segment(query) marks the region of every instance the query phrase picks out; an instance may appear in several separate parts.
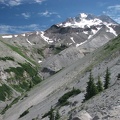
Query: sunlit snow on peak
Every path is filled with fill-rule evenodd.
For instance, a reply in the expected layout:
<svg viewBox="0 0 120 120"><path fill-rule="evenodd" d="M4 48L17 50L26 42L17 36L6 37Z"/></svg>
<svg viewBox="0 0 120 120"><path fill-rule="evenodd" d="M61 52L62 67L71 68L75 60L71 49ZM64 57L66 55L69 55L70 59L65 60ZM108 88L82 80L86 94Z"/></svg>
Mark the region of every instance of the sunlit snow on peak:
<svg viewBox="0 0 120 120"><path fill-rule="evenodd" d="M85 19L81 19L81 20L82 21L78 22L75 21L74 23L68 22L67 21L64 25L63 23L63 27L69 27L78 28L76 27L84 28L86 26L91 27L89 26L97 25L101 25L102 23L103 22L99 19L95 18L96 19L89 20Z"/></svg>
<svg viewBox="0 0 120 120"><path fill-rule="evenodd" d="M84 13L82 13L80 14L82 18L86 18L88 16Z"/></svg>

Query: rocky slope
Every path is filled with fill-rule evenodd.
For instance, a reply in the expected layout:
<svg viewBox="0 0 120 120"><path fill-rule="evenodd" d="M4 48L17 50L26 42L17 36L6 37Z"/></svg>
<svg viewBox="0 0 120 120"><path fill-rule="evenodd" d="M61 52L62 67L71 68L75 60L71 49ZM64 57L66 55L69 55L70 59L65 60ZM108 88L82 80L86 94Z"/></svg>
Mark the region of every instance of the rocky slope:
<svg viewBox="0 0 120 120"><path fill-rule="evenodd" d="M67 120L72 113L72 117L71 119L78 115L78 114L81 115L81 113L84 117L85 115L89 116L89 120L97 117L106 119L106 114L108 118L109 117L114 120L115 117L119 117L118 113L119 111L119 106L118 108L119 101L118 101L120 97L119 94L119 81L117 81L117 75L119 74L120 68L120 37L116 37L118 38L114 39L107 44L105 46L101 47L90 54L80 59L70 66L60 71L60 72L44 81L36 87L31 90L28 94L26 98L22 99L16 104L6 111L5 115L3 117L4 120L17 120L18 118L21 120L29 120L36 119L40 120L44 114L48 112L49 109L50 111L51 106L55 107L55 109L58 109L62 120ZM104 77L105 71L107 67L110 69L111 75L110 88L109 88L83 104L82 103L84 96L86 88L86 83L88 80L89 74L89 70L92 69L93 77L94 75L95 80L97 80L97 76L100 75L103 81ZM58 100L61 96L72 89L74 87L80 89L82 92L76 96L69 98L69 101L71 101L71 104L66 106L61 107L57 106ZM21 114L25 112L26 111L30 111L21 117L20 116ZM116 111L111 115L113 116L108 116L113 111L111 110ZM82 114L82 110L86 110L87 112L88 113L83 112ZM109 106L111 106L111 109L109 109ZM99 111L99 108L101 108L101 111ZM112 99L116 98L114 101ZM72 105L74 104L76 100L76 104ZM108 102L106 101L111 100ZM113 94L110 93L112 92ZM95 109L90 109L93 108Z"/></svg>
<svg viewBox="0 0 120 120"><path fill-rule="evenodd" d="M37 67L37 63L32 59L26 56L24 52L17 46L12 45L5 41L6 40L1 39L0 42L0 102L1 100L0 107L0 111L5 107L8 105L10 105L12 101L16 100L20 96L25 92L29 90L30 90L30 88L37 84L41 81L41 78L38 72Z"/></svg>

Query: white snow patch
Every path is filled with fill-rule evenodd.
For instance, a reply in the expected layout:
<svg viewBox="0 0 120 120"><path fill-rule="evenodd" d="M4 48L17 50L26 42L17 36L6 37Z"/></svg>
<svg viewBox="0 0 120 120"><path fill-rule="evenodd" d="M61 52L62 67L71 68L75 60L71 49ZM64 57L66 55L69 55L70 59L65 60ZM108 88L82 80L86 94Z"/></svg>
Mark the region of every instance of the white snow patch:
<svg viewBox="0 0 120 120"><path fill-rule="evenodd" d="M82 13L80 14L82 18L86 18L88 16L84 13Z"/></svg>
<svg viewBox="0 0 120 120"><path fill-rule="evenodd" d="M74 44L75 42L73 38L74 37L70 37L70 39L71 39Z"/></svg>
<svg viewBox="0 0 120 120"><path fill-rule="evenodd" d="M39 33L40 32L36 31L36 35L39 35Z"/></svg>
<svg viewBox="0 0 120 120"><path fill-rule="evenodd" d="M92 28L92 33L95 34L97 33L97 30L93 30Z"/></svg>
<svg viewBox="0 0 120 120"><path fill-rule="evenodd" d="M34 45L35 44L31 43L27 38L26 40L30 45Z"/></svg>
<svg viewBox="0 0 120 120"><path fill-rule="evenodd" d="M14 35L14 37L18 37L18 35Z"/></svg>
<svg viewBox="0 0 120 120"><path fill-rule="evenodd" d="M88 39L89 39L97 33L101 28L101 27L96 29L99 29L97 30L92 29L92 33L94 34L90 35L89 35Z"/></svg>
<svg viewBox="0 0 120 120"><path fill-rule="evenodd" d="M105 25L110 29L105 32L108 32L113 33L116 37L117 35L117 34L114 30L113 28L108 25Z"/></svg>
<svg viewBox="0 0 120 120"><path fill-rule="evenodd" d="M81 44L76 44L76 47L78 47L83 44L87 42L87 39L86 41L79 43Z"/></svg>
<svg viewBox="0 0 120 120"><path fill-rule="evenodd" d="M72 45L72 43L69 43L69 45Z"/></svg>
<svg viewBox="0 0 120 120"><path fill-rule="evenodd" d="M14 36L10 35L6 35L8 36L2 36L2 38L12 38Z"/></svg>
<svg viewBox="0 0 120 120"><path fill-rule="evenodd" d="M62 23L63 27L68 27L79 28L77 27L84 28L86 26L90 27L91 26L96 25L94 26L99 25L103 24L102 23L102 21L101 20L96 18L92 20L88 20L83 18L82 17L80 22L76 22L76 21L73 23L67 22L63 25ZM61 24L58 25L61 26Z"/></svg>
<svg viewBox="0 0 120 120"><path fill-rule="evenodd" d="M55 41L49 40L48 41L49 43L53 43Z"/></svg>
<svg viewBox="0 0 120 120"><path fill-rule="evenodd" d="M21 34L21 35L25 37L25 34Z"/></svg>
<svg viewBox="0 0 120 120"><path fill-rule="evenodd" d="M89 35L88 39L89 39L94 35Z"/></svg>
<svg viewBox="0 0 120 120"><path fill-rule="evenodd" d="M88 34L88 31L83 31L84 34Z"/></svg>
<svg viewBox="0 0 120 120"><path fill-rule="evenodd" d="M39 60L38 63L41 63L43 61Z"/></svg>
<svg viewBox="0 0 120 120"><path fill-rule="evenodd" d="M48 44L53 42L52 39L49 38L44 35L44 32L41 32L41 36Z"/></svg>

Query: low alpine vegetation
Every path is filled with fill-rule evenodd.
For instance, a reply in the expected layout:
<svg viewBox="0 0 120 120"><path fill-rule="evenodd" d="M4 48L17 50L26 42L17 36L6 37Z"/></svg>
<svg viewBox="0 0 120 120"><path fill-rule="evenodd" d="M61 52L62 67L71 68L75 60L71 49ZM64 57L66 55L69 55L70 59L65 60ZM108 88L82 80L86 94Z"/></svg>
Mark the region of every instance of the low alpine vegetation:
<svg viewBox="0 0 120 120"><path fill-rule="evenodd" d="M29 110L28 109L22 113L19 118L21 118L25 116L25 115L29 113Z"/></svg>
<svg viewBox="0 0 120 120"><path fill-rule="evenodd" d="M11 60L9 61L14 61L14 58L13 57L9 57L5 56L7 57L0 57L0 60L4 61Z"/></svg>
<svg viewBox="0 0 120 120"><path fill-rule="evenodd" d="M59 99L58 101L61 106L68 104L70 103L67 101L69 97L70 98L72 96L76 95L82 92L78 89L73 88L72 90L66 93L60 98Z"/></svg>

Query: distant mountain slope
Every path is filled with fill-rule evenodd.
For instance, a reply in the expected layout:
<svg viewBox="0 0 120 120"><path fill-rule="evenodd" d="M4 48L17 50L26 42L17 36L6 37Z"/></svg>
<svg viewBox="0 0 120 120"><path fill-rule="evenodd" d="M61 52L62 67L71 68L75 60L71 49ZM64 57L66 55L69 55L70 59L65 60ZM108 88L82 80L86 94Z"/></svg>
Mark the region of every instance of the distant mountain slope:
<svg viewBox="0 0 120 120"><path fill-rule="evenodd" d="M43 68L42 73L42 74L45 78L49 76L51 71L54 73L55 73L60 70L67 66L74 63L77 59L81 58L86 55L103 45L113 38L115 38L119 33L120 35L120 25L113 20L109 17L104 15L98 16L94 16L96 15L82 13L79 16L72 18L67 19L65 22L55 25L51 26L48 30L45 31L45 35L54 41L52 44L56 43L57 44L64 44L68 46L70 46L69 47L58 54L54 56L48 58L44 61L41 64L42 68ZM46 70L47 71L43 71L45 68Z"/></svg>

